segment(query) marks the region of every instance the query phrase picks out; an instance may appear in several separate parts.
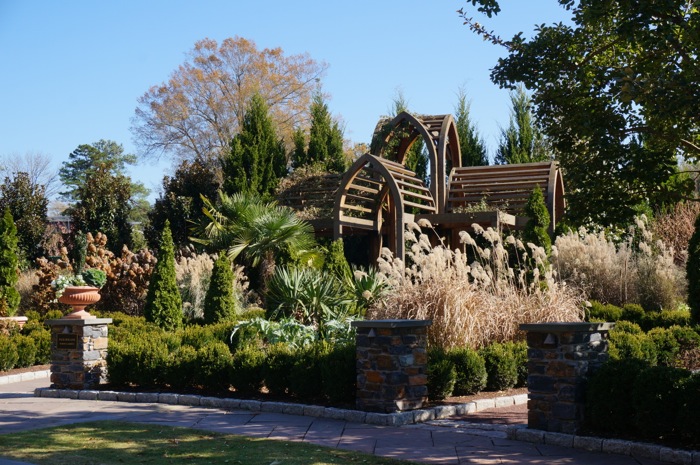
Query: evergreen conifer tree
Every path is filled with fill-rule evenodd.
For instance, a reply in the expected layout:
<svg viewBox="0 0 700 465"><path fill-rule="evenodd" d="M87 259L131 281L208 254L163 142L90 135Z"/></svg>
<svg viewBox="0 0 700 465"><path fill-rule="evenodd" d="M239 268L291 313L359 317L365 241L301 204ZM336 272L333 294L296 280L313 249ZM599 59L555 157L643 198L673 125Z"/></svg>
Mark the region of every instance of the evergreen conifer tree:
<svg viewBox="0 0 700 465"><path fill-rule="evenodd" d="M523 232L523 237L526 243L530 242L545 249L548 256L551 251L551 240L548 231L551 218L544 199L542 191L539 187L534 188L528 199L525 209L525 215L529 217L528 221Z"/></svg>
<svg viewBox="0 0 700 465"><path fill-rule="evenodd" d="M693 235L692 235L688 245L688 256L686 264L686 272L688 284L688 297L687 301L691 311L691 315L693 323L700 324L700 215L698 215L695 222Z"/></svg>
<svg viewBox="0 0 700 465"><path fill-rule="evenodd" d="M229 259L223 251L214 264L210 283L205 297L204 306L204 320L206 324L211 324L234 319L236 314L236 301L234 293L234 276Z"/></svg>
<svg viewBox="0 0 700 465"><path fill-rule="evenodd" d="M294 150L292 154L292 164L294 168L296 168L308 165L305 136L304 130L301 128L297 128L294 133L293 139L294 143Z"/></svg>
<svg viewBox="0 0 700 465"><path fill-rule="evenodd" d="M161 236L157 257L157 261L149 285L144 308L144 315L147 321L152 322L166 330L173 330L182 326L182 301L176 281L175 269L174 246L169 221L166 220Z"/></svg>
<svg viewBox="0 0 700 465"><path fill-rule="evenodd" d="M318 163L323 164L328 171L341 172L345 171L345 158L343 148L343 134L336 120L334 121L321 94L316 94L311 105L311 124L308 150L306 160L308 164Z"/></svg>
<svg viewBox="0 0 700 465"><path fill-rule="evenodd" d="M344 254L344 245L342 239L337 239L330 243L328 252L325 259L323 269L324 273L337 277L341 281L345 278L351 276L351 270Z"/></svg>
<svg viewBox="0 0 700 465"><path fill-rule="evenodd" d="M457 129L461 154L462 166L484 166L489 164L485 143L478 133L477 129L470 119L470 105L467 101L465 92L461 89L458 95L458 102L455 111L455 122Z"/></svg>
<svg viewBox="0 0 700 465"><path fill-rule="evenodd" d="M9 209L5 209L4 215L0 220L0 316L13 316L18 308L20 301L20 296L15 287L19 279L18 272L18 242L17 231L11 214Z"/></svg>
<svg viewBox="0 0 700 465"><path fill-rule="evenodd" d="M257 94L252 97L244 118L240 133L233 138L230 152L222 161L222 168L224 179L224 191L230 194L237 193L257 193L265 197L269 197L273 195L278 184L279 179L286 174L286 160L284 142L277 137L273 122L269 114L267 105L261 96Z"/></svg>
<svg viewBox="0 0 700 465"><path fill-rule="evenodd" d="M512 164L545 161L552 158L544 136L538 128L533 119L531 100L525 89L521 86L510 95L512 107L509 128L501 130L501 138L495 159L496 164Z"/></svg>

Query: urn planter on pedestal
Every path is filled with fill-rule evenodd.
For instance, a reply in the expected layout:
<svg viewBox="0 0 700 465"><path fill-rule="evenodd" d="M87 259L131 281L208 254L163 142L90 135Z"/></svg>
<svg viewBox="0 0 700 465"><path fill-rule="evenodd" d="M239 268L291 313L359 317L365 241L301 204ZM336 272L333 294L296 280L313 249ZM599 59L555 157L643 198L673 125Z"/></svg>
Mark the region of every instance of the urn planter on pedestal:
<svg viewBox="0 0 700 465"><path fill-rule="evenodd" d="M99 288L91 286L68 286L63 290L63 294L58 298L59 302L69 305L73 308L72 312L64 317L68 319L87 319L94 317L84 309L87 306L93 304L99 301L101 297L99 293Z"/></svg>

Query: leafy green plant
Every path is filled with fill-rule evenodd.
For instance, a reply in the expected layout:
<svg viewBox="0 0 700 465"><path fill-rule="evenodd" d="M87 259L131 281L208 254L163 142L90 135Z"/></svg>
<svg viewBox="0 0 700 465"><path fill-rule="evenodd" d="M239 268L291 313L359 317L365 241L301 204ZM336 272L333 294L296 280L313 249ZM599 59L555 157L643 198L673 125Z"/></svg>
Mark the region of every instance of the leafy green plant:
<svg viewBox="0 0 700 465"><path fill-rule="evenodd" d="M204 302L204 319L205 323L210 324L235 319L237 310L236 298L234 292L234 276L229 259L222 253L215 262L213 268L209 286Z"/></svg>
<svg viewBox="0 0 700 465"><path fill-rule="evenodd" d="M333 402L344 402L348 403L354 401L356 392L356 383L357 379L356 368L356 349L354 343L335 343L337 344L324 343L321 356L322 358L320 365L321 372L322 390L323 396Z"/></svg>
<svg viewBox="0 0 700 465"><path fill-rule="evenodd" d="M8 336L0 335L0 371L6 371L11 369L15 367L19 357L15 346L11 340Z"/></svg>
<svg viewBox="0 0 700 465"><path fill-rule="evenodd" d="M11 335L10 342L15 345L18 357L16 363L16 367L23 368L32 366L36 363L37 348L33 338L18 333Z"/></svg>
<svg viewBox="0 0 700 465"><path fill-rule="evenodd" d="M487 374L484 360L477 351L469 348L456 348L448 351L446 355L447 360L451 361L456 370L456 378L454 386L454 395L459 396L470 395L478 393L486 387L487 379Z"/></svg>
<svg viewBox="0 0 700 465"><path fill-rule="evenodd" d="M487 375L487 384L486 389L490 391L499 391L511 388L515 386L518 380L518 370L517 363L512 351L508 350L506 345L499 343L494 343L483 348L478 353L484 358Z"/></svg>
<svg viewBox="0 0 700 465"><path fill-rule="evenodd" d="M543 247L547 255L550 255L552 244L548 231L551 221L549 212L541 188L538 186L533 189L530 195L525 206L524 213L529 219L523 231L523 238L526 243L532 243L539 247Z"/></svg>
<svg viewBox="0 0 700 465"><path fill-rule="evenodd" d="M152 322L164 329L170 330L182 327L182 302L176 282L174 264L174 248L168 220L166 220L159 247L156 266L150 281L144 309L144 315L147 321Z"/></svg>
<svg viewBox="0 0 700 465"><path fill-rule="evenodd" d="M295 359L296 354L296 350L289 345L284 343L278 343L268 346L266 352L266 361L263 367L264 384L272 395L281 395L286 393L290 383L290 371Z"/></svg>
<svg viewBox="0 0 700 465"><path fill-rule="evenodd" d="M251 346L246 346L234 352L233 356L229 378L230 384L239 392L243 394L248 395L259 393L263 383L263 367L266 359L265 354L261 349Z"/></svg>
<svg viewBox="0 0 700 465"><path fill-rule="evenodd" d="M163 382L172 388L177 389L183 389L193 387L198 383L197 370L199 363L197 350L193 347L189 345L183 345L170 352L164 371ZM228 380L228 375L223 377Z"/></svg>
<svg viewBox="0 0 700 465"><path fill-rule="evenodd" d="M632 395L635 406L635 423L636 429L643 438L654 439L676 436L680 433L682 426L676 422L677 414L682 408L683 393L681 387L690 375L689 371L671 367L661 366L648 368L640 373L638 380L643 380L643 382L636 382L632 390Z"/></svg>
<svg viewBox="0 0 700 465"><path fill-rule="evenodd" d="M442 400L452 395L457 379L457 371L452 360L449 359L446 351L438 347L429 349L428 354L427 381L428 397L433 400Z"/></svg>
<svg viewBox="0 0 700 465"><path fill-rule="evenodd" d="M2 218L0 218L0 316L13 316L20 304L20 295L15 287L19 279L18 268L19 263L18 254L19 253L17 231L10 210L6 209Z"/></svg>
<svg viewBox="0 0 700 465"><path fill-rule="evenodd" d="M289 378L290 382L289 389L290 394L301 399L316 399L321 397L322 389L322 373L321 369L322 361L322 347L319 343L299 348L296 352L296 356L293 365L291 366Z"/></svg>
<svg viewBox="0 0 700 465"><path fill-rule="evenodd" d="M231 370L233 359L228 347L225 343L219 341L210 343L203 347L197 350L195 375L195 379L198 384L217 391L228 391L230 385L229 374Z"/></svg>

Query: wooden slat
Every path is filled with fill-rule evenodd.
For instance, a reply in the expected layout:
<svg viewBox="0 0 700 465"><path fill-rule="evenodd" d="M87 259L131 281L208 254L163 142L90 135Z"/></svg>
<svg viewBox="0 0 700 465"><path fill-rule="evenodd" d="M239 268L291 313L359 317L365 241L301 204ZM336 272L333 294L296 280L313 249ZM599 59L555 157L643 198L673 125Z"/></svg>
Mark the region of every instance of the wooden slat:
<svg viewBox="0 0 700 465"><path fill-rule="evenodd" d="M353 183L352 183L348 185L348 189L355 189L359 191L365 192L366 193L377 194L381 191L378 189L376 189L365 186L358 185Z"/></svg>
<svg viewBox="0 0 700 465"><path fill-rule="evenodd" d="M435 211L435 207L433 206L427 206L423 204L420 204L405 200L404 201L404 206L409 206L431 211Z"/></svg>
<svg viewBox="0 0 700 465"><path fill-rule="evenodd" d="M544 186L529 181L525 182L519 182L515 181L507 184L473 186L470 184L459 188L449 189L450 192L482 192L487 193L487 192L510 191L531 191L538 186L541 188Z"/></svg>
<svg viewBox="0 0 700 465"><path fill-rule="evenodd" d="M503 182L510 182L515 179L523 181L540 182L546 185L549 181L547 176L523 176L516 174L510 176L494 178L476 177L472 178L456 179L451 180L451 184L466 184L464 183L473 184L495 184Z"/></svg>
<svg viewBox="0 0 700 465"><path fill-rule="evenodd" d="M366 197L353 193L346 193L345 196L347 198L353 199L355 200L368 202L373 203L377 200L376 199L372 197Z"/></svg>
<svg viewBox="0 0 700 465"><path fill-rule="evenodd" d="M429 201L434 204L434 200L431 195L430 197L428 194L428 196L408 191L404 190L400 190L401 193L405 196L410 196L416 198L418 198Z"/></svg>
<svg viewBox="0 0 700 465"><path fill-rule="evenodd" d="M357 205L355 205L344 203L341 207L341 208L351 210L367 213L369 213L373 212L373 210L368 208Z"/></svg>

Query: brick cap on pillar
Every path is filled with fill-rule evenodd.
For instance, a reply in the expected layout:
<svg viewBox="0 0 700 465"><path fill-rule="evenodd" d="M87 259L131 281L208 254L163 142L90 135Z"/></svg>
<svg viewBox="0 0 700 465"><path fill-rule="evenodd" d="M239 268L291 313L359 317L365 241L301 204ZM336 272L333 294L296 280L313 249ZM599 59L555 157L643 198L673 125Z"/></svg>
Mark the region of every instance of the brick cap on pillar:
<svg viewBox="0 0 700 465"><path fill-rule="evenodd" d="M432 320L420 320L398 319L392 319L390 320L359 320L350 322L352 327L361 328L392 328L415 327L432 326Z"/></svg>
<svg viewBox="0 0 700 465"><path fill-rule="evenodd" d="M569 332L585 332L608 331L615 327L615 323L610 323L570 322L557 322L553 323L529 324L520 324L518 329L529 332L544 332L548 333Z"/></svg>
<svg viewBox="0 0 700 465"><path fill-rule="evenodd" d="M44 324L51 325L80 326L86 326L108 324L112 323L113 320L110 318L100 318L78 319L70 319L65 318L61 319L54 319L46 320Z"/></svg>

